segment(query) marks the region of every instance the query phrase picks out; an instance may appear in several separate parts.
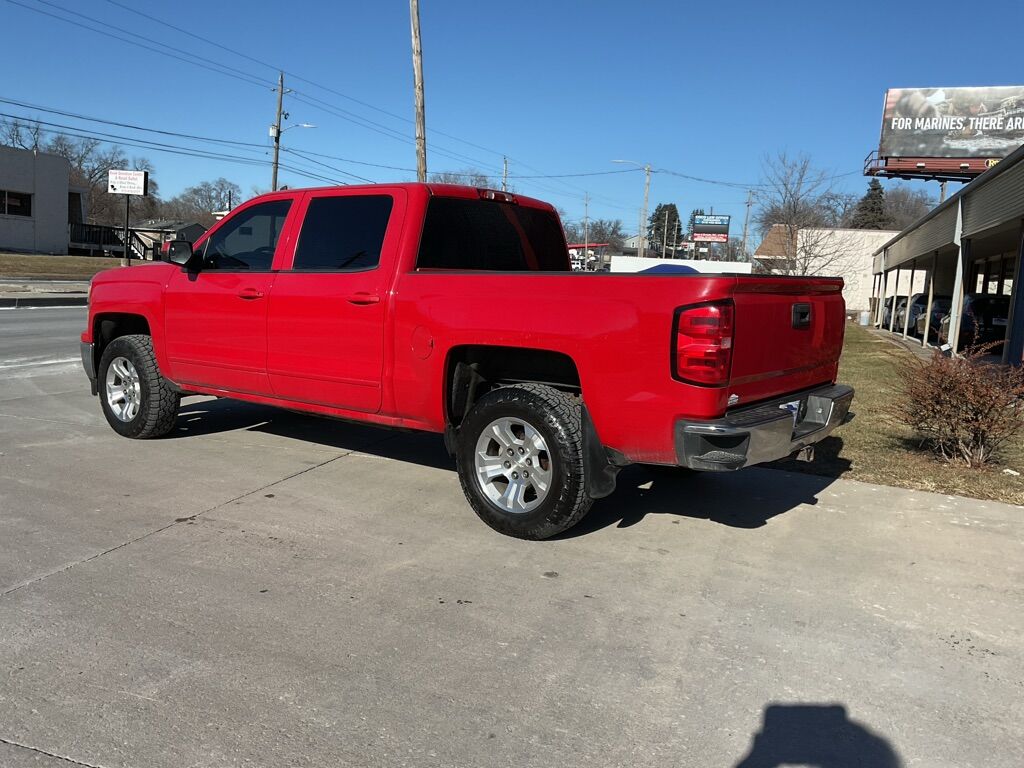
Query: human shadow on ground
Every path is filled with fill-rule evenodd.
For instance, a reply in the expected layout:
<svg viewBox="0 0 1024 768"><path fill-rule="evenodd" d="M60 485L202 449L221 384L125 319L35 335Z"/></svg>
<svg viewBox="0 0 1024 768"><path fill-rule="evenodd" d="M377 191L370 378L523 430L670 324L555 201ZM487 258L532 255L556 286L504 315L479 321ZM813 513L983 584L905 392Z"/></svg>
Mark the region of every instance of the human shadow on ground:
<svg viewBox="0 0 1024 768"><path fill-rule="evenodd" d="M817 504L817 495L835 480L831 477L752 468L728 473L692 472L676 467L628 466L619 473L616 492L596 502L586 518L559 537L572 538L612 526L624 529L640 522L649 515L672 515L706 520L733 528L754 529L765 525L768 520L802 505ZM455 471L455 463L445 450L440 435L397 431L285 411L277 408L223 399L206 400L183 403L175 429L168 437L172 439L237 432L277 436L321 445L340 451L353 451L437 469Z"/></svg>
<svg viewBox="0 0 1024 768"><path fill-rule="evenodd" d="M850 719L844 706L836 704L770 704L765 708L761 730L755 734L748 753L733 768L773 768L792 765L811 766L817 768L900 768L903 762L889 741L862 724Z"/></svg>

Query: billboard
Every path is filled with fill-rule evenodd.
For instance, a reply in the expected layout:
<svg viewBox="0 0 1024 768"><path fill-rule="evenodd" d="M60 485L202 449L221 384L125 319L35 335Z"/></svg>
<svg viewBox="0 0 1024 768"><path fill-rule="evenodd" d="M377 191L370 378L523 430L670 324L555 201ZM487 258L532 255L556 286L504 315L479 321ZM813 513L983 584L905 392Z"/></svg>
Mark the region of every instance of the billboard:
<svg viewBox="0 0 1024 768"><path fill-rule="evenodd" d="M1024 86L999 86L994 87L914 88L891 89L886 92L879 155L884 158L1003 158L1024 143Z"/></svg>
<svg viewBox="0 0 1024 768"><path fill-rule="evenodd" d="M693 242L728 242L728 232L731 217L727 215L695 215L692 236Z"/></svg>

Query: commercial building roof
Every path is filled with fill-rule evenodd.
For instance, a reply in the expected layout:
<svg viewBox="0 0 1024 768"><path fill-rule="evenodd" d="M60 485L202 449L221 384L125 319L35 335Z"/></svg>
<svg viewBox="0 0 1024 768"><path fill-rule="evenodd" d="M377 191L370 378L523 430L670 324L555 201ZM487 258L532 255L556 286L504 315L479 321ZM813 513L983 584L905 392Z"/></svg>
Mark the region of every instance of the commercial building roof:
<svg viewBox="0 0 1024 768"><path fill-rule="evenodd" d="M993 232L1005 226L1016 226L1024 216L1024 145L958 191L927 214L899 233L875 251L875 273L894 268L923 256L956 248L955 240L958 214L961 219L961 237L968 238Z"/></svg>

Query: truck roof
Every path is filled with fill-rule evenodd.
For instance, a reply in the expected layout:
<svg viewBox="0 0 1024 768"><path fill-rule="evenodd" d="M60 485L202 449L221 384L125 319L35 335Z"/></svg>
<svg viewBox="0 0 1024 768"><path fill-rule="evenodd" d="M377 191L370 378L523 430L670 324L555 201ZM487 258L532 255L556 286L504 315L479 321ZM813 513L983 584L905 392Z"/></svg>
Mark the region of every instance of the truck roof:
<svg viewBox="0 0 1024 768"><path fill-rule="evenodd" d="M542 200L514 193L504 192L497 190L466 185L438 183L403 182L387 183L382 183L351 185L332 185L312 187L294 187L274 192L268 192L256 197L261 197L283 193L291 193L324 191L342 188L355 191L372 191L380 187L410 189L421 188L426 188L430 195L449 197L474 198L480 197L482 192L489 192L498 195L506 195L511 198L510 202L531 207L554 211L554 206Z"/></svg>

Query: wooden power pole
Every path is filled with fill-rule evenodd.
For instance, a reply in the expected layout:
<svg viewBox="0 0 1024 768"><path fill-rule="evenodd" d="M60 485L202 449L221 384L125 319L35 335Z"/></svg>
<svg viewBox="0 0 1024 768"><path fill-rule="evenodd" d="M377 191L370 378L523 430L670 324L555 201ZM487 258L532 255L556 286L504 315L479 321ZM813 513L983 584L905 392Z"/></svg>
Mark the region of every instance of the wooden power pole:
<svg viewBox="0 0 1024 768"><path fill-rule="evenodd" d="M743 258L747 260L747 246L748 230L751 207L753 203L753 194L752 190L748 190L748 195L746 203L746 210L744 222L742 244Z"/></svg>
<svg viewBox="0 0 1024 768"><path fill-rule="evenodd" d="M283 78L283 72L280 72L277 93L277 105L275 122L273 128L274 150L273 149L272 181L271 190L276 191L278 187L279 153L280 147L281 131L283 96L284 91Z"/></svg>
<svg viewBox="0 0 1024 768"><path fill-rule="evenodd" d="M588 264L589 246L589 193L585 193L584 238L583 263L585 269L587 269Z"/></svg>
<svg viewBox="0 0 1024 768"><path fill-rule="evenodd" d="M417 161L417 180L422 183L427 181L424 92L419 10L419 0L410 0L410 9L412 44L412 52L414 75L415 123Z"/></svg>

